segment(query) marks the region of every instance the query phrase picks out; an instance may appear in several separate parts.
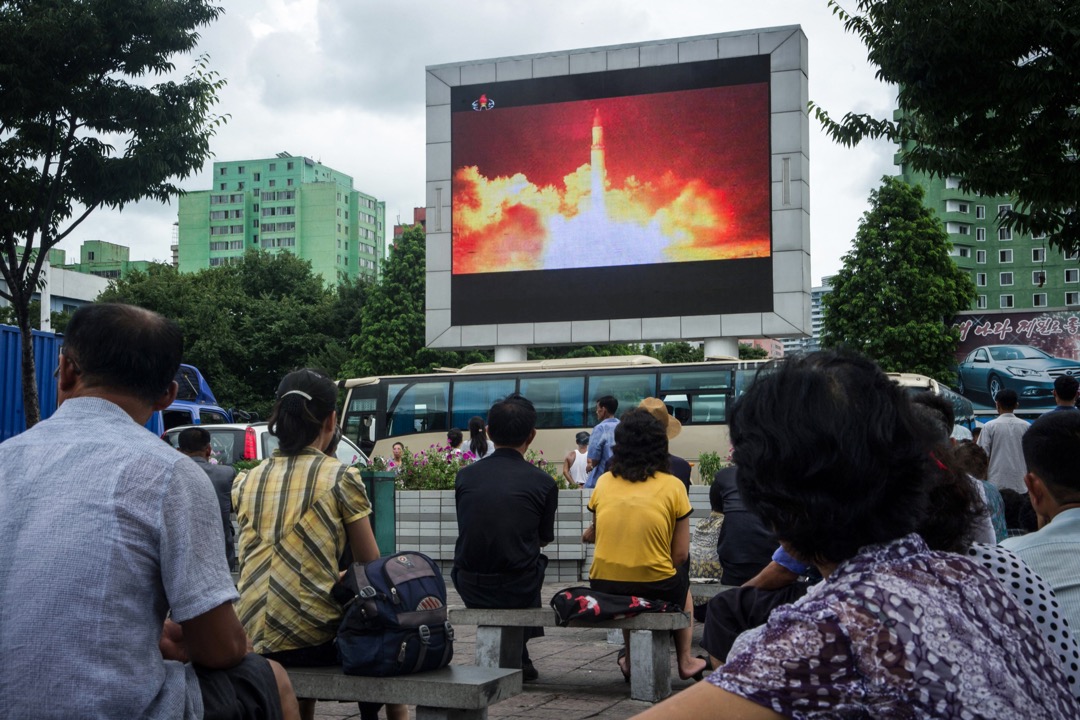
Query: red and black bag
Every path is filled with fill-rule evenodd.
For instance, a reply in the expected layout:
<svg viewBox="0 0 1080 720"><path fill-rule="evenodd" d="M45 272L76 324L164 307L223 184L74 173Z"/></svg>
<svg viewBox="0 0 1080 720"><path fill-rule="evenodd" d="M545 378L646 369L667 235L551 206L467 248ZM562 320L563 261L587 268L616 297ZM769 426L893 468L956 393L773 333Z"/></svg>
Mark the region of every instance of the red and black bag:
<svg viewBox="0 0 1080 720"><path fill-rule="evenodd" d="M565 627L572 621L599 621L625 618L648 612L682 612L682 608L675 604L664 600L652 600L639 597L609 594L582 586L567 588L559 591L552 597L550 604L557 616L559 625Z"/></svg>

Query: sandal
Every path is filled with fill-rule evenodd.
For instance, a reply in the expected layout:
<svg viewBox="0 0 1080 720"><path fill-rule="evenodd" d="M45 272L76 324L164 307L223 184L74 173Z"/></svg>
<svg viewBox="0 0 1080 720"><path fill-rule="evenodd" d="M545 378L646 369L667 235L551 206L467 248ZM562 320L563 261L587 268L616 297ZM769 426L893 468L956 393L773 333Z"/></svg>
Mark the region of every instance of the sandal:
<svg viewBox="0 0 1080 720"><path fill-rule="evenodd" d="M624 665L623 660L626 659L626 652L625 647L619 650L617 654L617 664L624 678L624 683L629 684L631 680L631 673Z"/></svg>

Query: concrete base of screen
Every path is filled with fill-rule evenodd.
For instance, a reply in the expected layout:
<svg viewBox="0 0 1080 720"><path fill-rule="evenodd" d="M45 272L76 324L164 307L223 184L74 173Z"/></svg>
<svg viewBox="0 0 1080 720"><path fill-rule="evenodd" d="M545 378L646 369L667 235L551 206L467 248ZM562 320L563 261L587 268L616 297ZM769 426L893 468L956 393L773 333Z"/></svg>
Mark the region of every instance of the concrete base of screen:
<svg viewBox="0 0 1080 720"><path fill-rule="evenodd" d="M704 340L704 357L707 359L728 359L726 358L738 359L738 338L709 338Z"/></svg>
<svg viewBox="0 0 1080 720"><path fill-rule="evenodd" d="M514 345L516 346L496 346L494 350L494 362L523 362L527 360L527 350L526 346Z"/></svg>

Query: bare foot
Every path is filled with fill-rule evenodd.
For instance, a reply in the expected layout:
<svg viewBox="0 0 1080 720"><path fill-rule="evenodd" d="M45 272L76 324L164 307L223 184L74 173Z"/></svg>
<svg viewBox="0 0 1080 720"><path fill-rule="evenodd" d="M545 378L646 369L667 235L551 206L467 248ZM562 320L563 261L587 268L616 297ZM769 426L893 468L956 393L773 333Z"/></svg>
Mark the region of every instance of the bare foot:
<svg viewBox="0 0 1080 720"><path fill-rule="evenodd" d="M682 680L694 679L698 680L702 679L704 672L707 668L708 664L706 660L699 657L695 657L686 665L679 664L679 675Z"/></svg>

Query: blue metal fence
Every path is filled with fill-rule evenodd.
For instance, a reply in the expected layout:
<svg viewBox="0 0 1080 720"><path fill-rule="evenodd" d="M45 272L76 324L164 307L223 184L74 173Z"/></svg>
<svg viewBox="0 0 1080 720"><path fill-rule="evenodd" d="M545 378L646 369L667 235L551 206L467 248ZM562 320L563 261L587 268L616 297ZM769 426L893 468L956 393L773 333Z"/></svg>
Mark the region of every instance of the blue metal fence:
<svg viewBox="0 0 1080 720"><path fill-rule="evenodd" d="M25 413L22 396L21 363L22 346L20 333L16 327L0 325L0 442L5 440L25 430ZM34 347L37 385L39 397L40 417L44 419L52 415L57 405L57 390L54 375L63 338L52 333L33 330L32 334Z"/></svg>

